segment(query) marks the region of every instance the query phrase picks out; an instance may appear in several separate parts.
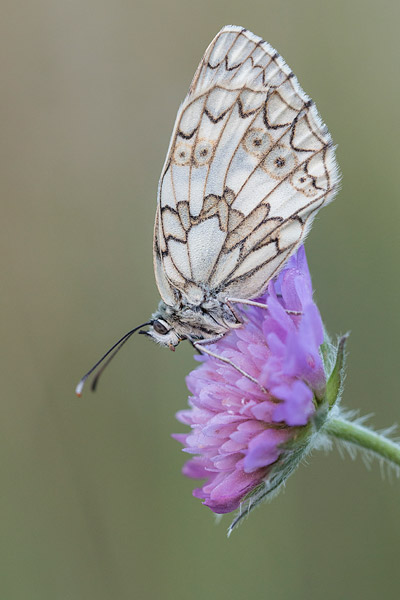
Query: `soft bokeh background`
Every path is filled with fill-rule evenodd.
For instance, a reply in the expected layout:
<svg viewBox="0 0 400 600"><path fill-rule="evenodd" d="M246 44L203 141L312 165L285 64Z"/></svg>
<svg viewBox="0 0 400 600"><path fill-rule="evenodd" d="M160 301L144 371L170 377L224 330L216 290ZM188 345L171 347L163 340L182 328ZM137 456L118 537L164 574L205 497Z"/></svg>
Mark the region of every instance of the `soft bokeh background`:
<svg viewBox="0 0 400 600"><path fill-rule="evenodd" d="M343 175L343 189L334 204L321 213L306 245L316 294L325 321L331 333L352 330L345 404L375 415L372 422L379 428L400 420L399 375L399 166L398 135L400 94L398 25L400 12L398 1L344 0L221 1L53 0L2 0L0 33L1 195L1 554L0 597L9 600L203 599L290 598L313 600L399 598L400 482L383 480L377 464L368 472L361 461L343 460L337 452L315 454L290 480L284 494L259 510L227 541L225 534L228 518L216 527L212 513L191 496L192 483L179 474L185 457L169 433L184 429L174 421L174 413L186 405L185 375L193 366L191 347L183 344L175 354L160 349L140 337L132 339L104 377L98 393L75 399L72 389L84 371L124 332L147 319L159 301L152 271L151 246L157 182L177 109L205 48L223 24L243 25L271 42L286 59L314 100L333 134Z"/></svg>

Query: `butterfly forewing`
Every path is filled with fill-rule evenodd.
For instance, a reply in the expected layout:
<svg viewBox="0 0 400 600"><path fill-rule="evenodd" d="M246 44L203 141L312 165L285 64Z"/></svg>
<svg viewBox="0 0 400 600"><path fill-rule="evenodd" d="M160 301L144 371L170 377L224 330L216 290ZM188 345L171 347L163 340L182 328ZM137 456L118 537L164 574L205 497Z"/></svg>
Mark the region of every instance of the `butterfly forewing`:
<svg viewBox="0 0 400 600"><path fill-rule="evenodd" d="M283 264L305 238L315 214L323 205L332 200L337 189L338 175L331 138L314 105L300 87L296 78L277 52L266 42L241 27L229 26L220 31L209 46L196 72L188 94L178 113L159 187L154 242L156 280L164 302L172 307L180 294L188 304L199 304L205 289L222 300L230 296L247 299L260 295Z"/></svg>

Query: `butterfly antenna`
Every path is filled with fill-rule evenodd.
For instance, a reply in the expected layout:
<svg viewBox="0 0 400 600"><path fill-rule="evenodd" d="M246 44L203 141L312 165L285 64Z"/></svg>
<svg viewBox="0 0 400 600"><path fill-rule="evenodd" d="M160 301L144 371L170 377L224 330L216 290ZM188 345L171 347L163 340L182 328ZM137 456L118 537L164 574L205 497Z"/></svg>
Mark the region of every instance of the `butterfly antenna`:
<svg viewBox="0 0 400 600"><path fill-rule="evenodd" d="M91 390L95 391L99 379L102 373L122 347L136 331L147 325L151 325L151 320L135 328L127 333L108 350L103 356L81 379L75 389L75 392L78 397L81 397L83 388L87 379L102 363L108 357L106 361L99 370L92 381Z"/></svg>

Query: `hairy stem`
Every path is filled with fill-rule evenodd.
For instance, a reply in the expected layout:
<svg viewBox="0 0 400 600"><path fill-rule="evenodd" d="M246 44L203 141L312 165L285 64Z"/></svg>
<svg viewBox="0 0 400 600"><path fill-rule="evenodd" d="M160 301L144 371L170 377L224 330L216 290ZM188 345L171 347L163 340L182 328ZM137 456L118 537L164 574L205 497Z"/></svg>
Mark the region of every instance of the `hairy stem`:
<svg viewBox="0 0 400 600"><path fill-rule="evenodd" d="M350 443L354 445L365 449L393 464L400 467L400 445L386 437L360 424L340 418L333 418L328 420L323 429L326 434Z"/></svg>

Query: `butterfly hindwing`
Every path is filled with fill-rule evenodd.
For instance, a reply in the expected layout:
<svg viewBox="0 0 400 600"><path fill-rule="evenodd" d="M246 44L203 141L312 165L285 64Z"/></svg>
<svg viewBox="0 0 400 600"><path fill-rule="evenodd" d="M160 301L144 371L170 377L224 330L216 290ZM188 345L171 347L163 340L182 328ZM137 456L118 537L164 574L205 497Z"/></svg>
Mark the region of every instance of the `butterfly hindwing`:
<svg viewBox="0 0 400 600"><path fill-rule="evenodd" d="M205 289L224 298L228 297L253 298L263 292L269 281L303 240L317 211L332 199L337 189L338 175L331 138L314 105L302 90L295 77L278 53L266 42L240 27L229 26L222 29L210 44L196 72L188 94L178 113L168 153L159 184L157 216L155 228L155 268L157 281L163 301L171 305L176 299L177 289L189 303L196 304Z"/></svg>

